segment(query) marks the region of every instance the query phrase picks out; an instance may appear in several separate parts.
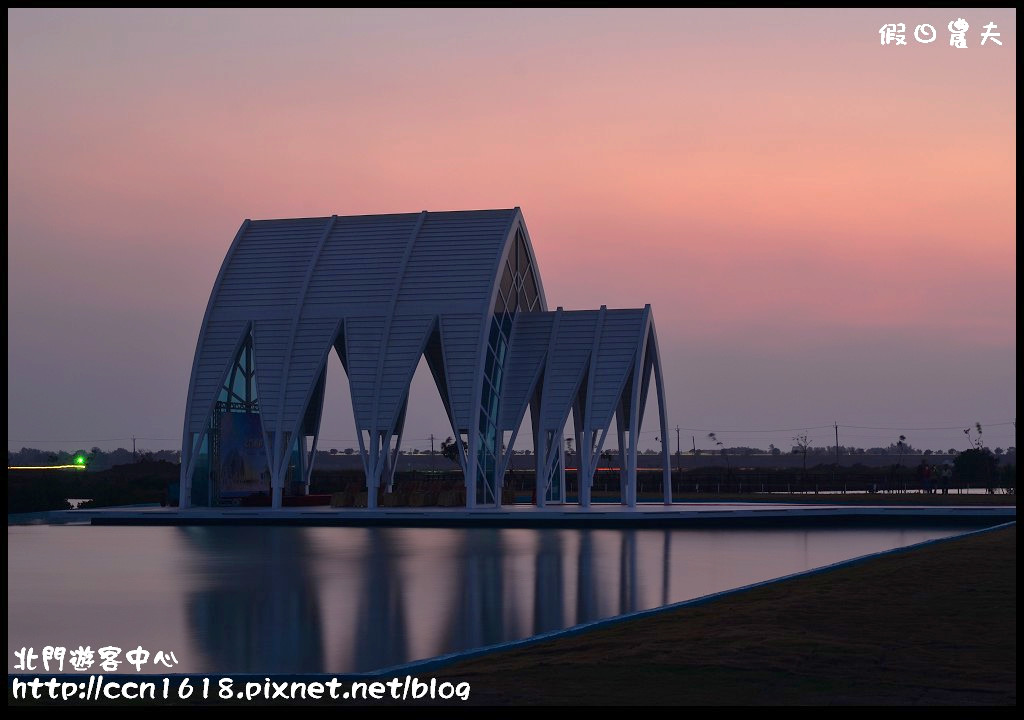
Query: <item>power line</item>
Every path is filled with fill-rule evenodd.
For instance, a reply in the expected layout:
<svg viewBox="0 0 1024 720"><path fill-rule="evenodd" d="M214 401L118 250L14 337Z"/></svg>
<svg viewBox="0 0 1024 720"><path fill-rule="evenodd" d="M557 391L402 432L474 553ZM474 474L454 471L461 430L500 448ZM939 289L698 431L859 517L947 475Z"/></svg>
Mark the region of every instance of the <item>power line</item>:
<svg viewBox="0 0 1024 720"><path fill-rule="evenodd" d="M821 426L807 426L787 428L753 429L717 429L709 427L705 428L694 428L682 427L685 431L698 432L713 431L717 433L739 433L743 432L756 433L785 432L793 432L823 429L833 429L836 425L840 428L876 430L903 431L963 430L965 425L923 427L895 426L871 426L851 425L835 423ZM1013 421L1005 421L1001 422L979 422L984 427L993 427L1013 425ZM975 422L966 423L966 426L973 427Z"/></svg>
<svg viewBox="0 0 1024 720"><path fill-rule="evenodd" d="M84 443L95 442L106 442L125 441L134 439L152 441L180 441L180 437L166 438L129 436L120 438L96 439L47 440L37 439L29 440L9 439L8 443L27 442L50 443L64 442L69 443L86 442Z"/></svg>
<svg viewBox="0 0 1024 720"><path fill-rule="evenodd" d="M43 440L39 439L29 440L8 439L8 443L28 442L43 443L76 443L105 442L126 441L132 439L129 437L123 438L97 439L56 440Z"/></svg>
<svg viewBox="0 0 1024 720"><path fill-rule="evenodd" d="M781 432L795 432L830 428L834 427L830 424L819 426L805 426L794 428L756 429L746 429L718 430L711 428L681 428L688 431L703 433L705 430L720 433L738 433L743 432L758 433Z"/></svg>
<svg viewBox="0 0 1024 720"><path fill-rule="evenodd" d="M963 425L935 427L918 427L920 428L902 426L896 427L864 426L852 425L840 425L840 427L859 429L892 430L917 431L950 430L963 430L965 426ZM993 427L998 426L1011 425L1013 422L981 422L982 427ZM967 427L973 427L975 422L967 423Z"/></svg>

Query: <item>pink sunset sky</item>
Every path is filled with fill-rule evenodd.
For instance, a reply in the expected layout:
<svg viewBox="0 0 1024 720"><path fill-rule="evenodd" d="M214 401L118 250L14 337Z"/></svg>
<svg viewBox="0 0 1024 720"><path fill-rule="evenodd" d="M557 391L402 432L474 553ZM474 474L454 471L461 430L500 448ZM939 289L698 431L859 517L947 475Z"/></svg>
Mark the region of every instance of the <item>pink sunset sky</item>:
<svg viewBox="0 0 1024 720"><path fill-rule="evenodd" d="M177 449L196 338L214 278L242 219L509 207L523 208L552 308L653 307L668 385L669 423L706 448L711 430L730 445L790 447L796 431L807 428L812 445L832 445L837 420L843 445L886 446L903 434L915 448L967 448L962 428L981 422L991 447L1015 445L1016 383L1016 13L1010 10L916 8L863 10L8 10L8 448L132 447ZM406 447L429 447L426 436L452 434L426 372L414 380ZM341 365L332 360L321 448L356 445ZM881 46L879 30L884 23L906 23L907 46ZM947 23L967 19L967 49L950 47ZM912 30L924 22L938 29L935 43L919 44ZM657 447L652 402L641 447ZM993 21L1003 45L980 44L983 26Z"/></svg>

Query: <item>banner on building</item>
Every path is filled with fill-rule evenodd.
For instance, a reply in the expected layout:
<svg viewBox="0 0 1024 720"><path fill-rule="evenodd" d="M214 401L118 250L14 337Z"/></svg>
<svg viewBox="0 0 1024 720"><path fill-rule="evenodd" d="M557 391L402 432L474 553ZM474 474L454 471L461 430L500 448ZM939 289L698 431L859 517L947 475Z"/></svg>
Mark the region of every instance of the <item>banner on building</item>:
<svg viewBox="0 0 1024 720"><path fill-rule="evenodd" d="M220 419L219 476L220 493L249 492L270 492L270 473L264 446L260 417L257 413L229 412L222 415Z"/></svg>

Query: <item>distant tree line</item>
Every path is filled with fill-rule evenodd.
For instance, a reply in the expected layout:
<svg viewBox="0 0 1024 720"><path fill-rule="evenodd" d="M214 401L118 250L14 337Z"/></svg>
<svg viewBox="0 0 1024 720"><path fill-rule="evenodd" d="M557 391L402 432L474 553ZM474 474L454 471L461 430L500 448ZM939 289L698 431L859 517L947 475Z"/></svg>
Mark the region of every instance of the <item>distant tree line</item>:
<svg viewBox="0 0 1024 720"><path fill-rule="evenodd" d="M152 462L163 461L173 463L180 463L180 451L164 450L155 451L149 450L139 450L133 454L131 450L121 448L111 451L104 451L98 447L94 447L89 450L81 449L73 451L54 451L23 447L19 451L8 451L8 466L43 466L76 464L76 459L82 458L86 469L95 471L108 469L114 466L140 462Z"/></svg>
<svg viewBox="0 0 1024 720"><path fill-rule="evenodd" d="M36 466L74 464L76 457L83 457L88 470L101 470L128 463L163 461L174 463L180 462L180 450L140 450L133 454L131 450L120 448L108 452L94 446L91 450L53 451L22 447L19 451L8 451L8 466ZM911 456L950 455L954 456L962 452L954 448L933 450L916 448L905 442L902 451L898 442L884 447L863 448L850 446L839 446L840 456L863 455L904 455ZM697 455L782 455L785 451L771 444L767 449L744 446L717 447L713 450L697 448ZM836 456L836 446L809 446L805 449L808 456ZM359 452L354 448L318 450L317 456L355 455ZM439 457L448 457L455 460L454 443L441 442L441 447L434 453ZM999 447L989 450L997 457L1015 454L1015 446L1006 448ZM429 455L431 451L414 448L402 449L402 454L417 455ZM607 448L602 453L602 457L609 461L617 456L618 448ZM662 451L650 448L639 451L644 455L657 455ZM513 450L516 455L532 456L531 449ZM794 454L803 454L803 449L798 445L793 445L788 452ZM692 455L692 450L686 450L681 454Z"/></svg>

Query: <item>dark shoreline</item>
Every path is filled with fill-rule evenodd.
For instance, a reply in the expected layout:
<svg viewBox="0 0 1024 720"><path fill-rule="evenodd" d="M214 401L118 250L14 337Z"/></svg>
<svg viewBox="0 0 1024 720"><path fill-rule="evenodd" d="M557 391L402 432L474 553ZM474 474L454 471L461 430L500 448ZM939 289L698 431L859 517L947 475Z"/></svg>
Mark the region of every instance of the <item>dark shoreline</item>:
<svg viewBox="0 0 1024 720"><path fill-rule="evenodd" d="M967 705L1010 706L1016 703L1016 526L880 557L853 566L773 584L712 602L585 633L456 663L432 673L440 678L472 683L471 704L494 705Z"/></svg>

